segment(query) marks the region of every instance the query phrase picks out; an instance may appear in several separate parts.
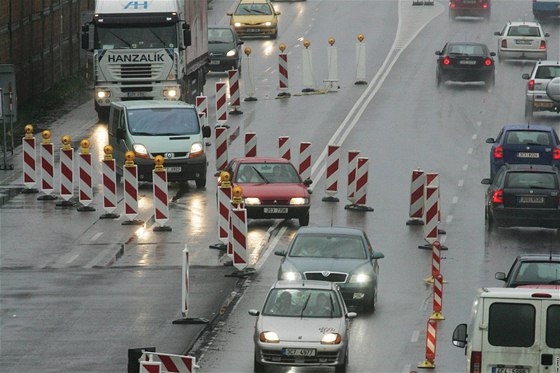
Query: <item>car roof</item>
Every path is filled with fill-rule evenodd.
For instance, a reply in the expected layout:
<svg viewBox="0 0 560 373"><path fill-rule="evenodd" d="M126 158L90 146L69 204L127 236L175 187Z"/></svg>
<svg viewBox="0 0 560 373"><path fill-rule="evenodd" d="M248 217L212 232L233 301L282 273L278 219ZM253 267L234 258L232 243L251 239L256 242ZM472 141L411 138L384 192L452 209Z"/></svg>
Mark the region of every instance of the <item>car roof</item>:
<svg viewBox="0 0 560 373"><path fill-rule="evenodd" d="M278 289L298 289L309 288L323 290L331 290L335 289L336 284L329 281L307 280L292 281L284 280L278 280L272 285L271 289L275 288Z"/></svg>
<svg viewBox="0 0 560 373"><path fill-rule="evenodd" d="M270 3L270 1L268 0L240 0L239 4L243 4L260 3Z"/></svg>
<svg viewBox="0 0 560 373"><path fill-rule="evenodd" d="M506 166L508 171L528 171L532 170L537 171L553 171L557 172L557 170L556 166L539 164L507 164Z"/></svg>
<svg viewBox="0 0 560 373"><path fill-rule="evenodd" d="M522 254L518 255L517 260L518 261L544 261L542 262L551 261L549 260L557 262L556 261L560 262L560 255L556 254L548 254L544 253L540 254L541 253L537 254Z"/></svg>
<svg viewBox="0 0 560 373"><path fill-rule="evenodd" d="M518 288L493 287L495 288L485 288L479 289L479 293L481 297L486 298L494 298L517 299L545 300L549 301L552 300L556 300L560 299L560 291L557 289L546 289L524 288L516 287ZM533 297L534 293L545 294L550 294L551 298L537 297Z"/></svg>
<svg viewBox="0 0 560 373"><path fill-rule="evenodd" d="M291 163L290 161L283 158L277 157L238 157L231 160L240 163Z"/></svg>
<svg viewBox="0 0 560 373"><path fill-rule="evenodd" d="M508 21L508 25L513 26L518 26L522 25L535 26L540 27L540 23L532 21Z"/></svg>
<svg viewBox="0 0 560 373"><path fill-rule="evenodd" d="M451 42L452 41L448 42L448 45L467 45L482 46L488 48L486 44L477 42L461 41L455 41Z"/></svg>
<svg viewBox="0 0 560 373"><path fill-rule="evenodd" d="M178 107L191 108L195 108L195 106L191 104L188 104L182 101L160 100L133 100L129 101L120 101L112 103L118 106L126 107L128 109L134 109L157 108L174 108Z"/></svg>
<svg viewBox="0 0 560 373"><path fill-rule="evenodd" d="M544 125L534 124L526 125L528 124L508 124L503 126L504 131L505 130L521 130L519 131L528 130L528 131L535 130L550 132L553 132L554 130L552 127Z"/></svg>
<svg viewBox="0 0 560 373"><path fill-rule="evenodd" d="M315 226L305 226L299 228L296 234L322 234L329 233L327 234L353 235L362 236L364 232L362 229L349 227Z"/></svg>
<svg viewBox="0 0 560 373"><path fill-rule="evenodd" d="M546 66L553 65L560 65L560 60L540 60L536 62L536 65L548 65Z"/></svg>

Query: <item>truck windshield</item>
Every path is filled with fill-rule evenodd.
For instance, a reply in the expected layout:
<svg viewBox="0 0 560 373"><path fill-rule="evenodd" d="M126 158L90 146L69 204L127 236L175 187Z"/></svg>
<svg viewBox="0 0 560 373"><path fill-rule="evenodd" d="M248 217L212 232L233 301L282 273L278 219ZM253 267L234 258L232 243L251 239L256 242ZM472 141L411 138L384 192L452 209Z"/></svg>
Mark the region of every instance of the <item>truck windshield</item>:
<svg viewBox="0 0 560 373"><path fill-rule="evenodd" d="M136 109L128 110L128 123L129 131L132 135L153 136L195 135L200 132L198 117L194 109L186 108L149 108L145 109Z"/></svg>
<svg viewBox="0 0 560 373"><path fill-rule="evenodd" d="M177 37L175 25L150 25L150 28L145 25L127 25L123 26L109 25L98 25L95 29L95 35L94 37L96 49L139 49L162 48L173 48L177 47Z"/></svg>

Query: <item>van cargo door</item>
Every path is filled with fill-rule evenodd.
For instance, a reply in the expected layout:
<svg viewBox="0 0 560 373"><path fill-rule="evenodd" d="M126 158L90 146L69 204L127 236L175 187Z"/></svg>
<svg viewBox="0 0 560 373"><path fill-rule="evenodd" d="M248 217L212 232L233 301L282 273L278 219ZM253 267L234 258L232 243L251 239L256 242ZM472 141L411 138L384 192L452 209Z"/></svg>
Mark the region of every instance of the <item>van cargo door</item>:
<svg viewBox="0 0 560 373"><path fill-rule="evenodd" d="M546 321L541 324L541 336L540 343L541 347L540 356L540 367L538 372L543 373L560 372L560 305L557 300L543 300L542 302L541 319Z"/></svg>

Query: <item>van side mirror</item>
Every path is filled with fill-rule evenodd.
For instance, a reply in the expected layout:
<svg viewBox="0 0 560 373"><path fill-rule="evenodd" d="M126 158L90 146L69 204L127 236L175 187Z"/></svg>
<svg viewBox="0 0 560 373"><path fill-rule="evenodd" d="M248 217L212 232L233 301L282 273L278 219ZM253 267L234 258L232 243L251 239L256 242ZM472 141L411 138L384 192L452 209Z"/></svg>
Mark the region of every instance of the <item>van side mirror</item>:
<svg viewBox="0 0 560 373"><path fill-rule="evenodd" d="M309 186L312 184L312 180L309 178L308 178L304 180L303 183L304 185L308 187Z"/></svg>
<svg viewBox="0 0 560 373"><path fill-rule="evenodd" d="M210 126L202 126L202 134L204 138L208 138L211 137L211 130Z"/></svg>
<svg viewBox="0 0 560 373"><path fill-rule="evenodd" d="M125 130L122 128L118 128L116 131L116 136L117 140L124 140L125 138Z"/></svg>
<svg viewBox="0 0 560 373"><path fill-rule="evenodd" d="M277 256L286 256L286 251L283 249L279 249L274 252L274 254Z"/></svg>
<svg viewBox="0 0 560 373"><path fill-rule="evenodd" d="M464 348L466 344L467 334L467 325L463 323L464 324L459 324L455 329L453 333L452 340L453 345L457 347Z"/></svg>
<svg viewBox="0 0 560 373"><path fill-rule="evenodd" d="M192 42L192 38L190 25L186 24L183 24L183 34L184 46L186 47L191 46Z"/></svg>
<svg viewBox="0 0 560 373"><path fill-rule="evenodd" d="M81 48L87 51L91 50L90 49L89 36L89 24L84 24L83 26L82 24L81 35Z"/></svg>

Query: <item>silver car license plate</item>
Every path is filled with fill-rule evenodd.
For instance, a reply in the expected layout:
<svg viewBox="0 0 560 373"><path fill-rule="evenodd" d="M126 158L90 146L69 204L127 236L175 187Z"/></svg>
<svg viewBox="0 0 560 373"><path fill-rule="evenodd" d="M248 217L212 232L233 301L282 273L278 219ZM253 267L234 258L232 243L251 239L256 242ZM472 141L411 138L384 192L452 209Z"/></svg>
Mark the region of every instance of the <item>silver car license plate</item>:
<svg viewBox="0 0 560 373"><path fill-rule="evenodd" d="M281 353L285 356L297 356L308 357L312 357L316 356L316 349L300 348L283 348Z"/></svg>
<svg viewBox="0 0 560 373"><path fill-rule="evenodd" d="M182 171L182 167L166 167L167 172L170 173L180 173Z"/></svg>
<svg viewBox="0 0 560 373"><path fill-rule="evenodd" d="M264 208L263 209L264 213L273 214L288 213L288 208L286 207L266 207Z"/></svg>
<svg viewBox="0 0 560 373"><path fill-rule="evenodd" d="M542 196L522 196L518 197L518 202L521 204L540 204L544 203L544 197Z"/></svg>
<svg viewBox="0 0 560 373"><path fill-rule="evenodd" d="M532 44L532 41L530 40L526 40L520 39L522 40L516 39L516 44L523 45L528 45Z"/></svg>
<svg viewBox="0 0 560 373"><path fill-rule="evenodd" d="M539 153L531 152L519 152L517 155L518 158L531 158L535 159L540 157L540 155Z"/></svg>
<svg viewBox="0 0 560 373"><path fill-rule="evenodd" d="M529 373L529 369L527 368L506 367L492 367L492 373Z"/></svg>

